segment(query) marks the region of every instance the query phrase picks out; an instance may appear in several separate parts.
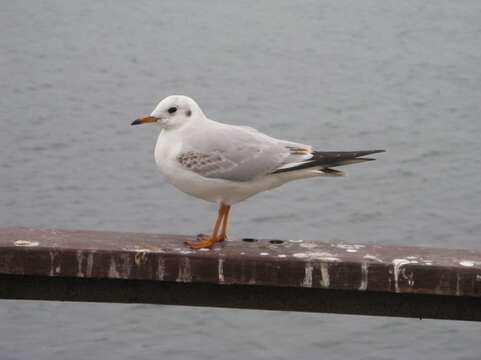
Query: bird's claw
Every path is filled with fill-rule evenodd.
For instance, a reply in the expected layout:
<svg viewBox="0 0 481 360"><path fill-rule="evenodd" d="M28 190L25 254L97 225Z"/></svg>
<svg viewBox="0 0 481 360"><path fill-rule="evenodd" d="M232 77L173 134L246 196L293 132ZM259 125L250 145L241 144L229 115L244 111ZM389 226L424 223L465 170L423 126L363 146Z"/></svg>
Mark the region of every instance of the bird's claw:
<svg viewBox="0 0 481 360"><path fill-rule="evenodd" d="M219 241L223 241L225 239L214 238L209 235L204 234L200 234L196 236L197 240L198 241L186 241L185 244L189 246L190 246L190 248L195 250L196 249L209 248Z"/></svg>
<svg viewBox="0 0 481 360"><path fill-rule="evenodd" d="M209 248L214 245L217 241L214 239L210 239L209 237L209 239L197 241L186 241L185 244L189 246L193 250L205 248Z"/></svg>
<svg viewBox="0 0 481 360"><path fill-rule="evenodd" d="M223 235L221 235L217 237L213 237L210 235L202 234L198 234L196 238L198 239L195 241L187 241L186 240L185 245L191 246L189 247L194 250L199 249L204 249L209 248L215 244L217 242L223 241L227 239L227 236Z"/></svg>

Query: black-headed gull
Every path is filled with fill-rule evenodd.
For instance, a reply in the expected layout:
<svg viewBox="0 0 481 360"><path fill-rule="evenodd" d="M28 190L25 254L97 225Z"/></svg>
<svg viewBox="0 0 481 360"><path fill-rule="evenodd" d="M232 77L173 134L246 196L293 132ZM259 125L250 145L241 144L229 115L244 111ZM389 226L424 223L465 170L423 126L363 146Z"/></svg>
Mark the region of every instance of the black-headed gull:
<svg viewBox="0 0 481 360"><path fill-rule="evenodd" d="M197 241L187 243L193 249L207 248L218 242L226 239L228 218L231 206L260 192L272 189L292 180L321 176L339 176L344 174L333 167L373 160L364 156L385 151L379 150L341 152L327 152L315 151L311 146L273 138L249 127L229 125L211 120L205 116L198 104L191 98L179 95L173 95L162 100L150 115L136 120L130 125L154 123L161 128L155 149L155 161L160 170L173 185L182 191L191 195L219 205L217 218L211 235L202 237Z"/></svg>

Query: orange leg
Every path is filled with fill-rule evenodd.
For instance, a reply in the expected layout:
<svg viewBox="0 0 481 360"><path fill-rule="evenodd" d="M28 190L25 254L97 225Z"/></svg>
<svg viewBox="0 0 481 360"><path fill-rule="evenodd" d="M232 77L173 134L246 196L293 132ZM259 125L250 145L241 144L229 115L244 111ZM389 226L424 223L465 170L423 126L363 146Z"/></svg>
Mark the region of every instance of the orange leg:
<svg viewBox="0 0 481 360"><path fill-rule="evenodd" d="M188 241L185 243L193 249L208 248L220 240L218 234L223 220L228 209L225 205L221 204L218 210L217 217L212 233L209 237L202 238L198 241L192 242Z"/></svg>
<svg viewBox="0 0 481 360"><path fill-rule="evenodd" d="M227 228L229 215L230 209L231 208L229 205L225 205L225 210L222 224L221 231L221 232L219 236L218 241L223 241L227 239Z"/></svg>

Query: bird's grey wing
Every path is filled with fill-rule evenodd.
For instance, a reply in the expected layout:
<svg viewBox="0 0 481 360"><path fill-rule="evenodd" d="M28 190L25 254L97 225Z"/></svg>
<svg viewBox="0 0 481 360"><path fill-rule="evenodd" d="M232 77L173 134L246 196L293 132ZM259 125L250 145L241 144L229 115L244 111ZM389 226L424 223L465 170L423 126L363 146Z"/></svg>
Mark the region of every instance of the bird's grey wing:
<svg viewBox="0 0 481 360"><path fill-rule="evenodd" d="M294 159L304 159L310 151L305 148L301 149L297 144L285 142L275 139L249 128L234 126L222 126L207 134L189 139L189 148L184 149L177 157L178 162L187 169L205 177L237 181L248 181L260 176L270 174L280 167Z"/></svg>

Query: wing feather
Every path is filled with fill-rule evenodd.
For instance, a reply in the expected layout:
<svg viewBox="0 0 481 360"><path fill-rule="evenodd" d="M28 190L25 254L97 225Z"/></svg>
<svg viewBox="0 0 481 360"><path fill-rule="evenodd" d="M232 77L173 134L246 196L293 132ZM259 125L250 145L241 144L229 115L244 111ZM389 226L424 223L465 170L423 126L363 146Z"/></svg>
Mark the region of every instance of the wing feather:
<svg viewBox="0 0 481 360"><path fill-rule="evenodd" d="M308 160L301 163L297 163L287 164L275 170L273 173L279 173L300 170L315 167L322 169L326 169L334 167L353 164L367 161L376 160L371 158L365 158L364 156L377 153L384 152L384 150L367 150L365 151L337 152L322 152L316 151L312 152L311 156Z"/></svg>
<svg viewBox="0 0 481 360"><path fill-rule="evenodd" d="M385 150L375 150L348 152L325 152L313 151L311 146L272 138L252 128L241 126L235 126L218 123L212 123L208 130L201 134L192 132L185 143L189 147L183 147L177 158L178 163L185 168L205 177L236 181L249 181L261 176L311 168L327 169L334 167L372 160L363 156L380 152ZM330 169L331 174L336 172Z"/></svg>
<svg viewBox="0 0 481 360"><path fill-rule="evenodd" d="M270 137L251 128L216 123L216 127L210 128L208 134L197 135L195 139L190 139L184 143L190 144L190 148L184 148L177 157L177 161L185 168L205 177L237 181L248 181L260 176L268 175L286 163L301 162L311 157L310 153L311 148L306 145L283 141Z"/></svg>

